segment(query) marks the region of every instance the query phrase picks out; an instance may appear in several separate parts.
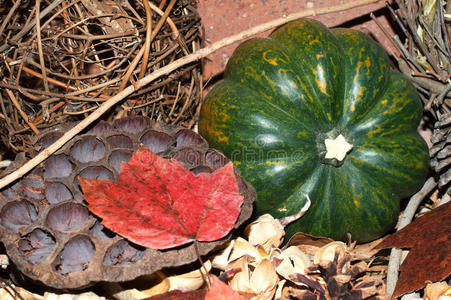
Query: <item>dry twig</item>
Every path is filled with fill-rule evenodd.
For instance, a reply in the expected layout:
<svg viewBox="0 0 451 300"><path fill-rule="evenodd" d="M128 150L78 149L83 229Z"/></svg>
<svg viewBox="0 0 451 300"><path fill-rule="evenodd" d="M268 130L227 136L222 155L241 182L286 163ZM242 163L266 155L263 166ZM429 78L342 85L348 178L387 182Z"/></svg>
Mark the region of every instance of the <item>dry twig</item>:
<svg viewBox="0 0 451 300"><path fill-rule="evenodd" d="M431 177L426 181L421 190L411 197L408 204L406 208L401 216L397 230L398 231L406 226L411 223L416 212L421 203L436 187L437 183L433 177ZM401 263L403 249L392 249L390 254L390 258L388 266L387 277L387 293L391 295L394 291L398 277L399 268Z"/></svg>

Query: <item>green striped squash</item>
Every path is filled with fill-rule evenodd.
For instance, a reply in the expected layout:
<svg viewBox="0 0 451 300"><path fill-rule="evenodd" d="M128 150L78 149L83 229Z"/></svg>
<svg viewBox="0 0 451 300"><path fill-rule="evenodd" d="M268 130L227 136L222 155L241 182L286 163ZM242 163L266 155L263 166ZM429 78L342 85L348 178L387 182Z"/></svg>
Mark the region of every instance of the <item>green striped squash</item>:
<svg viewBox="0 0 451 300"><path fill-rule="evenodd" d="M305 203L307 195L313 202L306 215L286 228L288 236L299 231L344 240L349 232L353 240L366 241L374 239L393 228L398 216L400 199L409 196L421 187L428 169L429 159L427 145L416 131L423 111L414 87L404 75L390 69L387 55L381 47L361 32L349 29L329 29L319 22L309 19L302 19L290 23L276 30L267 38L252 39L239 46L227 64L223 81L216 85L208 94L201 109L199 131L213 147L221 150L236 164L244 178L253 184L258 194L256 214L270 213L277 218L296 214Z"/></svg>

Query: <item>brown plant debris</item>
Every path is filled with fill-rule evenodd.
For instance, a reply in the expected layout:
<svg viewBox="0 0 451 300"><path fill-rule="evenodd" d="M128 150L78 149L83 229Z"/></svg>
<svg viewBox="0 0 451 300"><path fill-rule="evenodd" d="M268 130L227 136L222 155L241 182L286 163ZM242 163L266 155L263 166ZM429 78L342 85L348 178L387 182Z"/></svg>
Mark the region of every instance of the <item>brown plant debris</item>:
<svg viewBox="0 0 451 300"><path fill-rule="evenodd" d="M0 119L8 130L0 142L0 155L5 154L6 149L13 153L30 152L31 136L54 125L83 119L103 102L137 80L182 57L200 49L200 19L196 11L195 1L187 0L156 1L140 0L135 2L90 0L70 1L57 0L52 2L38 1L5 1L7 8L0 11L0 72L2 79L0 83ZM154 119L191 128L194 124L200 99L200 63L193 63L168 76L163 77L126 98L121 105L113 108L105 118L109 120L129 115L145 115ZM7 146L1 148L1 142Z"/></svg>
<svg viewBox="0 0 451 300"><path fill-rule="evenodd" d="M394 234L384 239L377 247L380 249L391 247L402 248L409 248L410 252L405 259L400 268L401 273L394 292L391 298L396 298L405 294L424 288L427 282L436 282L447 278L451 273L451 250L450 246L451 234L451 201L438 207L418 218L413 222Z"/></svg>
<svg viewBox="0 0 451 300"><path fill-rule="evenodd" d="M388 299L385 290L385 267L380 265L380 260L369 253L373 253L374 244L367 244L356 246L355 244L347 245L345 243L301 233L295 234L285 247L279 249L281 242L279 238L273 238L279 235L279 230L273 230L273 236L265 233L259 235L267 237L255 243L251 235L246 240L240 237L230 242L228 247L212 259L212 267L224 271L220 277L227 278L230 286L241 294L251 299L321 299L325 300L346 299ZM274 223L279 222L268 215L264 215L248 226L246 232L250 233L269 228L270 217Z"/></svg>
<svg viewBox="0 0 451 300"><path fill-rule="evenodd" d="M423 102L425 114L429 120L428 124L434 124L432 139L433 146L430 150L431 165L439 177L438 185L443 196L448 199L451 192L451 146L449 142L451 138L451 44L450 40L451 24L447 19L451 12L451 2L440 0L418 0L414 1L400 0L395 0L393 4L386 4L401 34L387 35L401 55L396 58L402 73L411 78L416 87ZM373 20L378 21L373 15Z"/></svg>

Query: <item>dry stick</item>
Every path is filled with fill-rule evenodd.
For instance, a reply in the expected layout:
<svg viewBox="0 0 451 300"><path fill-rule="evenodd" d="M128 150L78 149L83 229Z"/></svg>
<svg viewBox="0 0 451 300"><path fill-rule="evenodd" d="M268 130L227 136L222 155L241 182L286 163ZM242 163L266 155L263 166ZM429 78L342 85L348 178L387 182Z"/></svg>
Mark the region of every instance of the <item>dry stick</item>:
<svg viewBox="0 0 451 300"><path fill-rule="evenodd" d="M61 14L67 10L72 6L77 4L80 0L75 0L77 1L72 1L72 2L66 5L61 7L58 11L50 16L49 17L42 25L41 27L44 28L48 27L49 24L56 18ZM34 40L34 39L36 36L36 32L34 32L30 39L30 40Z"/></svg>
<svg viewBox="0 0 451 300"><path fill-rule="evenodd" d="M14 95L11 90L7 89L5 89L6 92L10 98L10 99L13 103L13 104L16 108L21 116L33 131L35 134L39 134L39 130L36 128L34 124L29 121L28 117L24 111L21 108L19 103Z"/></svg>
<svg viewBox="0 0 451 300"><path fill-rule="evenodd" d="M7 24L18 7L21 3L21 0L17 0L14 4L12 8L9 11L1 26L0 27L0 37L3 33L4 29L5 29Z"/></svg>
<svg viewBox="0 0 451 300"><path fill-rule="evenodd" d="M404 60L400 60L398 61L399 65L399 68L403 74L407 76L413 81L419 85L429 90L433 93L438 94L442 92L446 87L446 85L435 80L423 77L415 76L412 75L412 71L408 65ZM448 91L447 96L447 97L451 97L451 91Z"/></svg>
<svg viewBox="0 0 451 300"><path fill-rule="evenodd" d="M394 40L392 36L379 21L376 17L372 11L370 14L371 19L375 22L375 23L388 39L395 48L397 48L397 50L400 50L399 46L398 46L396 41ZM396 54L392 52L391 54L397 59L399 58L399 54Z"/></svg>
<svg viewBox="0 0 451 300"><path fill-rule="evenodd" d="M13 41L11 42L16 42L25 35L35 26L35 22L31 22L25 26L22 30L9 40ZM40 17L41 19L45 17L48 13L64 1L65 0L56 0L52 2L51 2L49 6L48 6L40 13ZM4 51L9 47L8 43L3 44L5 45L0 46L0 53Z"/></svg>
<svg viewBox="0 0 451 300"><path fill-rule="evenodd" d="M32 159L27 162L20 168L8 175L0 179L0 189L4 187L27 173L64 145L67 142L98 118L113 106L138 89L143 87L156 79L173 71L180 67L200 59L224 47L255 35L269 30L273 28L303 17L318 15L341 11L361 6L379 2L381 0L358 0L334 6L315 9L308 9L256 26L242 32L223 39L197 51L189 55L183 57L159 69L137 81L135 85L131 85L126 88L99 106L97 110L92 113L67 132L59 139Z"/></svg>
<svg viewBox="0 0 451 300"><path fill-rule="evenodd" d="M123 77L123 81L120 86L119 88L119 92L123 90L128 82L133 72L140 60L145 51L145 47L142 47L132 62L127 71ZM154 30L153 30L149 40L150 44L156 36L163 25L167 20L170 12L175 4L176 0L172 0L168 6L166 10L157 24ZM152 6L150 2L149 1L148 3L151 8Z"/></svg>
<svg viewBox="0 0 451 300"><path fill-rule="evenodd" d="M408 14L404 5L401 1L397 0L398 5L400 10L405 18L405 20L413 38L415 42L421 51L426 57L429 63L433 69L436 74L440 77L441 75L441 71L439 67L438 68L438 63L433 56L431 56L429 52L426 48L424 44L421 40L417 33L415 25L413 24L411 19L406 17Z"/></svg>
<svg viewBox="0 0 451 300"><path fill-rule="evenodd" d="M400 219L397 231L408 225L412 220L420 204L427 195L436 187L437 183L433 177L430 177L426 182L421 189L421 190L411 197ZM396 283L398 279L398 275L399 267L401 263L402 249L398 249L392 248L390 255L390 259L388 264L387 279L387 283L386 292L390 295L392 295L395 289Z"/></svg>
<svg viewBox="0 0 451 300"><path fill-rule="evenodd" d="M183 40L181 35L180 34L178 29L175 24L169 16L167 19L167 22L170 27L173 31L172 36L173 34L173 39L177 39L178 43L179 43L181 48L185 55L187 55L189 54L189 50L188 52L186 45ZM163 16L163 13L160 8L153 4L154 3L149 3L150 7L156 12L162 16ZM171 6L172 2L170 2L168 6L168 8Z"/></svg>
<svg viewBox="0 0 451 300"><path fill-rule="evenodd" d="M37 43L39 56L39 60L40 62L42 75L45 91L48 92L49 90L48 82L47 77L45 66L45 62L44 60L42 44L41 37L40 15L40 5L41 1L40 0L36 0L36 25Z"/></svg>
<svg viewBox="0 0 451 300"><path fill-rule="evenodd" d="M145 6L146 18L146 35L144 47L145 48L141 67L138 79L142 79L144 77L148 62L151 48L151 44L152 22L152 13L149 4L149 0L143 0L144 8Z"/></svg>
<svg viewBox="0 0 451 300"><path fill-rule="evenodd" d="M129 59L134 52L138 45L136 42L132 47L128 53L121 59L119 63L112 67L95 74L91 74L75 76L61 73L53 72L47 68L46 70L49 74L66 79L73 80L79 80L90 79L104 75L110 73L115 70L119 68L125 61ZM21 60L29 64L40 68L41 66L36 63L30 59ZM65 83L61 83L55 84L65 88L71 89L76 91L76 87L68 87ZM12 58L6 57L8 63L12 62ZM24 69L28 67L20 67L28 73L28 69ZM31 75L36 76L36 75L30 73ZM1 53L0 57L2 57Z"/></svg>
<svg viewBox="0 0 451 300"><path fill-rule="evenodd" d="M450 58L451 60L451 51L449 38L449 34L447 28L447 26L444 19L444 13L443 0L440 0L438 1L439 5L439 15L444 42L447 52L449 60Z"/></svg>

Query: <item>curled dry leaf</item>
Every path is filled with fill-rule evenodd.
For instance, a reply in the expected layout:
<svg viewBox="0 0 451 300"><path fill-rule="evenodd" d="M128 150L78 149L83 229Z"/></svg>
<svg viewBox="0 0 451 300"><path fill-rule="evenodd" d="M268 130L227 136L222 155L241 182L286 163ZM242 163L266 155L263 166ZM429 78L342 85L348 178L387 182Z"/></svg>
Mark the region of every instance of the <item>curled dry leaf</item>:
<svg viewBox="0 0 451 300"><path fill-rule="evenodd" d="M258 263L255 268L251 269L246 257L242 257L231 264L229 268L239 270L228 283L234 290L247 295L252 295L249 299L256 300L261 300L272 299L275 293L279 279L275 269L272 263L269 259L265 259Z"/></svg>
<svg viewBox="0 0 451 300"><path fill-rule="evenodd" d="M105 297L101 297L92 292L87 292L79 294L58 294L47 292L45 292L43 296L33 293L23 288L14 286L14 285L7 286L9 287L0 288L0 300L15 300L19 299L24 300L105 300Z"/></svg>
<svg viewBox="0 0 451 300"><path fill-rule="evenodd" d="M14 300L19 299L14 295L18 294L25 300L43 300L43 297L39 295L31 293L23 288L14 286L15 285L11 285L6 287L0 288L0 299L5 300Z"/></svg>
<svg viewBox="0 0 451 300"><path fill-rule="evenodd" d="M284 290L285 284L287 281L285 279L281 279L283 280L280 280L276 289L275 296L274 294L274 299L278 300L282 299Z"/></svg>
<svg viewBox="0 0 451 300"><path fill-rule="evenodd" d="M91 292L87 292L79 294L59 294L49 293L47 291L44 295L43 300L105 300L105 297L100 297L95 294L95 293Z"/></svg>
<svg viewBox="0 0 451 300"><path fill-rule="evenodd" d="M384 279L382 275L378 276L368 276L366 275L359 279L358 283L353 287L351 291L351 295L356 299L366 299L370 297L376 295L381 294L383 295L379 295L379 299L384 299L388 300L390 298L389 295L385 295L379 291L385 291L385 284Z"/></svg>
<svg viewBox="0 0 451 300"><path fill-rule="evenodd" d="M204 268L202 267L198 269L184 274L172 276L167 277L167 281L169 282L169 290L195 290L200 288L204 283L207 275ZM211 261L205 261L204 265L208 273L211 269Z"/></svg>
<svg viewBox="0 0 451 300"><path fill-rule="evenodd" d="M313 258L315 254L319 248L328 244L335 241L331 240L333 239L322 237L318 237L305 233L299 232L294 234L283 248L287 248L291 246L295 246L299 247L302 251Z"/></svg>
<svg viewBox="0 0 451 300"><path fill-rule="evenodd" d="M160 271L158 276L162 279L158 284L148 289L138 290L134 288L132 289L119 292L113 295L114 298L119 299L127 300L132 299L142 299L148 297L166 293L167 292L175 290L181 290L185 291L190 290L196 290L200 288L204 285L206 277L205 271L203 267L199 268L199 269L186 273L178 275L168 276ZM205 261L204 265L208 272L211 270L211 261Z"/></svg>
<svg viewBox="0 0 451 300"><path fill-rule="evenodd" d="M1 254L0 257L0 268L2 269L6 269L8 267L9 263L9 259L7 255Z"/></svg>
<svg viewBox="0 0 451 300"><path fill-rule="evenodd" d="M347 250L346 245L342 242L338 241L334 241L325 245L317 250L314 257L314 263L319 265L325 268L328 264L332 262L341 260L346 254Z"/></svg>
<svg viewBox="0 0 451 300"><path fill-rule="evenodd" d="M371 259L368 253L375 247L371 245L356 250L355 244L348 246L342 242L301 233L296 233L283 249L276 248L283 233L283 228L280 228L273 218L269 216L265 216L251 224L247 231L250 241L240 238L235 239L217 256L213 258L213 266L224 271L231 287L251 299L269 299L275 294L276 299L324 299L336 300L341 299L359 300L368 298L382 300L387 298L383 276L379 274L367 274L368 266L366 262L362 260L353 259L354 252L359 257ZM273 232L274 237L266 233Z"/></svg>
<svg viewBox="0 0 451 300"><path fill-rule="evenodd" d="M438 282L436 283L431 283L427 284L425 289L424 292L424 300L447 300L451 299L451 286L450 286L445 282Z"/></svg>
<svg viewBox="0 0 451 300"><path fill-rule="evenodd" d="M292 246L282 251L283 252L274 259L281 262L276 267L276 272L289 281L291 275L297 273L302 274L306 274L308 268L312 266L312 263L305 253L303 253L298 247Z"/></svg>
<svg viewBox="0 0 451 300"><path fill-rule="evenodd" d="M141 300L204 300L206 296L207 292L206 290L202 290L188 291L186 292L178 290L173 290L175 291L170 291L163 294L152 296ZM129 300L131 299L126 299Z"/></svg>
<svg viewBox="0 0 451 300"><path fill-rule="evenodd" d="M268 254L272 248L278 248L282 244L284 237L285 233L284 228L278 220L273 218L270 214L266 214L261 216L255 221L248 225L245 230L245 235L251 245L256 246L261 246Z"/></svg>
<svg viewBox="0 0 451 300"><path fill-rule="evenodd" d="M357 245L351 249L349 249L352 254L352 260L370 260L376 253L380 251L381 250L376 248L376 246L384 239L382 238L381 238L374 241L368 243L360 244Z"/></svg>
<svg viewBox="0 0 451 300"><path fill-rule="evenodd" d="M213 267L222 271L225 271L231 260L230 259L231 253L234 248L235 244L235 243L237 239L230 241L225 249L224 249L218 254L211 258Z"/></svg>
<svg viewBox="0 0 451 300"><path fill-rule="evenodd" d="M230 242L228 246L218 255L213 258L212 263L214 267L232 274L228 284L235 290L246 295L251 299L272 299L275 293L279 279L273 264L273 258L279 256L281 251L277 247L281 244L284 234L283 227L271 215L264 215L248 226L246 230L250 240L250 242L240 237Z"/></svg>
<svg viewBox="0 0 451 300"><path fill-rule="evenodd" d="M272 248L268 254L261 246L257 245L257 247L253 246L246 240L240 237L236 239L231 241L226 248L212 259L212 263L213 267L219 269L223 271L227 269L229 264L234 261L242 257L248 257L249 262L254 266L260 262L264 259L270 258L278 255L281 251L277 248Z"/></svg>

